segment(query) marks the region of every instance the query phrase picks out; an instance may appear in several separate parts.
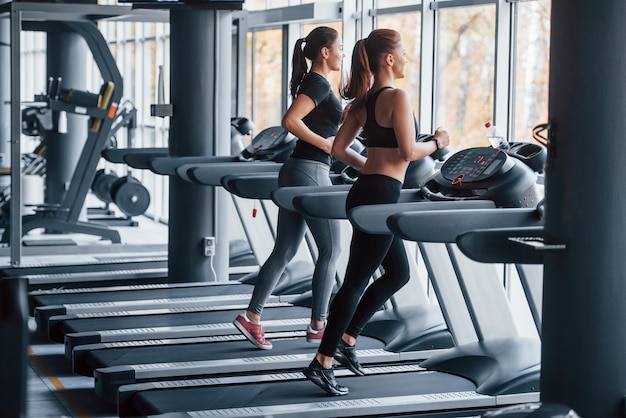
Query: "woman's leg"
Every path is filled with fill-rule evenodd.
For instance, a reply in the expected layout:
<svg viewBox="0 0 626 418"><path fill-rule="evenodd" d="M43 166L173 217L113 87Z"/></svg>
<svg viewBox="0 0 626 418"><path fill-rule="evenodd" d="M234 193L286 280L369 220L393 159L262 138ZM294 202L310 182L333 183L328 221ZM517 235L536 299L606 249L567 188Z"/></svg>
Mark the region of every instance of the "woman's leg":
<svg viewBox="0 0 626 418"><path fill-rule="evenodd" d="M248 312L256 315L257 317L249 318L257 321L260 317L267 300L271 294L289 262L295 255L305 232L306 225L302 216L298 213L285 210L281 208L279 212L275 244L271 254L263 264L259 271L258 275L248 308Z"/></svg>
<svg viewBox="0 0 626 418"><path fill-rule="evenodd" d="M365 325L379 308L394 294L400 289L408 283L410 276L410 271L403 241L395 236L386 255L381 264L385 273L373 282L367 289L363 295L353 316L352 320L346 330L346 334L350 335L356 339L360 334Z"/></svg>
<svg viewBox="0 0 626 418"><path fill-rule="evenodd" d="M272 343L266 340L263 327L260 323L260 319L264 306L289 262L295 255L305 232L306 225L302 216L296 212L279 209L277 231L273 251L263 264L259 272L248 308L245 312L237 316L233 323L237 328L252 344L261 349L272 349ZM279 175L279 186L289 185L294 164L288 160L282 166Z"/></svg>
<svg viewBox="0 0 626 418"><path fill-rule="evenodd" d="M302 372L307 378L328 392L338 395L348 394L348 389L337 384L331 366L334 358L356 374L363 376L364 372L357 359L354 347L342 343L342 338L356 311L361 297L371 277L383 261L393 241L393 235L370 235L354 227L348 264L343 284L331 304L327 329L314 359ZM362 205L397 202L402 184L394 179L379 175L362 175L352 187L346 202L346 210Z"/></svg>
<svg viewBox="0 0 626 418"><path fill-rule="evenodd" d="M266 340L263 327L260 323L260 319L263 309L268 298L275 287L286 266L293 256L298 246L293 243L299 243L304 233L305 225L304 220L293 213L286 211L279 212L279 216L275 246L269 257L260 269L248 308L245 312L237 316L233 322L236 328L256 347L262 349L273 349L272 343Z"/></svg>
<svg viewBox="0 0 626 418"><path fill-rule="evenodd" d="M326 357L324 361L325 367L332 358L342 337L352 320L362 295L371 277L384 260L394 240L394 235L373 235L364 232L354 227L348 264L343 284L331 305L326 333L318 351L320 358ZM394 203L398 200L402 184L398 181L389 177L381 175L361 175L351 189L346 202L346 211L358 206L375 204Z"/></svg>
<svg viewBox="0 0 626 418"><path fill-rule="evenodd" d="M393 240L393 236L387 235L371 235L354 228L350 251L350 255L343 284L330 305L329 320L323 340L318 351L322 355L332 358L341 339L356 312L359 301L372 276L380 265L387 251Z"/></svg>
<svg viewBox="0 0 626 418"><path fill-rule="evenodd" d="M253 320L259 321L263 308L288 264L297 252L306 230L306 225L303 217L297 212L293 212L280 208L278 216L276 238L272 252L260 269L248 308L248 313L253 315ZM302 165L301 160L288 159L283 165L279 173L278 186L283 187L301 185L307 185L311 183L310 177L301 175Z"/></svg>
<svg viewBox="0 0 626 418"><path fill-rule="evenodd" d="M340 246L340 231L341 225L339 220L317 219L306 218L306 222L315 240L318 251L318 256L315 266L312 281L312 320L324 323L327 318L331 294L336 281L336 266L341 251Z"/></svg>
<svg viewBox="0 0 626 418"><path fill-rule="evenodd" d="M312 281L312 308L311 323L317 328L324 327L328 314L328 307L333 288L336 281L336 266L340 253L340 235L341 225L339 220L316 218L304 218L314 238L318 252L318 256L315 265ZM329 176L329 167L322 164L317 164L310 168L310 175L318 186L332 186Z"/></svg>

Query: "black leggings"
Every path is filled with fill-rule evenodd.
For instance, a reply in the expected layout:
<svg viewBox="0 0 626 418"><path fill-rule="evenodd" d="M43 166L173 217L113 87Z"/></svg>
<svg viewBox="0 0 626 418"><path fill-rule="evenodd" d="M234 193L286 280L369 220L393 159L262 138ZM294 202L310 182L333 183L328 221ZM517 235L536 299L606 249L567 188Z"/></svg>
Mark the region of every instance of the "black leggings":
<svg viewBox="0 0 626 418"><path fill-rule="evenodd" d="M327 327L318 351L325 356L332 357L344 333L358 337L366 323L388 299L408 282L410 271L403 241L393 235L373 234L366 233L353 226L353 231L349 259L343 284L333 300L330 307ZM348 194L346 205L346 212L357 206L390 203L397 203L402 185L398 180L382 175L360 175ZM380 265L385 272L367 288L369 281Z"/></svg>

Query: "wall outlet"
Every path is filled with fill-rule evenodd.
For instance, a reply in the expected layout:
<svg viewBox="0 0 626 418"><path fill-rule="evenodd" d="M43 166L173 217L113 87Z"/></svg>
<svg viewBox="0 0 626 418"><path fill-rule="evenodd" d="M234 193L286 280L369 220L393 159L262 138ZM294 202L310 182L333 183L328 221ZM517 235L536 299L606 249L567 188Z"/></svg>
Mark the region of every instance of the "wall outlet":
<svg viewBox="0 0 626 418"><path fill-rule="evenodd" d="M215 237L204 237L203 242L204 256L208 257L210 256L214 256L216 251L216 241Z"/></svg>

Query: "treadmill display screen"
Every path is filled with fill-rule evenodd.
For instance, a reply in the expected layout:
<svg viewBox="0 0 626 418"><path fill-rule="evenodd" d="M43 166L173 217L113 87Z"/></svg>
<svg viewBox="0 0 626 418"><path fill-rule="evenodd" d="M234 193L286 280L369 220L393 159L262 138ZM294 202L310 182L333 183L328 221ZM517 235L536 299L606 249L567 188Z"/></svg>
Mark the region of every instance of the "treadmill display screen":
<svg viewBox="0 0 626 418"><path fill-rule="evenodd" d="M450 181L454 184L461 183L469 183L484 180L496 173L506 163L507 155L505 152L489 147L482 147L478 148L473 148L461 151L455 154L446 161L441 168L441 173L444 178Z"/></svg>

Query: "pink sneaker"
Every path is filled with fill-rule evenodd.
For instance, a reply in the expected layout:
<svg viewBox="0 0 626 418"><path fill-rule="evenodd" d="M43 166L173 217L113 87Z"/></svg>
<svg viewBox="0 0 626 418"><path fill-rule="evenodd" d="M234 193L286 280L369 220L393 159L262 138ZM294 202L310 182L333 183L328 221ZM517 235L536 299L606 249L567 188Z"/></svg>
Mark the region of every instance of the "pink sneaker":
<svg viewBox="0 0 626 418"><path fill-rule="evenodd" d="M325 329L325 327L320 330L314 330L309 324L307 327L306 338L307 342L316 344L320 344L321 341L323 337Z"/></svg>
<svg viewBox="0 0 626 418"><path fill-rule="evenodd" d="M266 350L272 349L272 343L266 340L264 336L263 328L261 324L257 324L248 320L243 314L239 314L233 323L238 330L254 345L258 348Z"/></svg>

